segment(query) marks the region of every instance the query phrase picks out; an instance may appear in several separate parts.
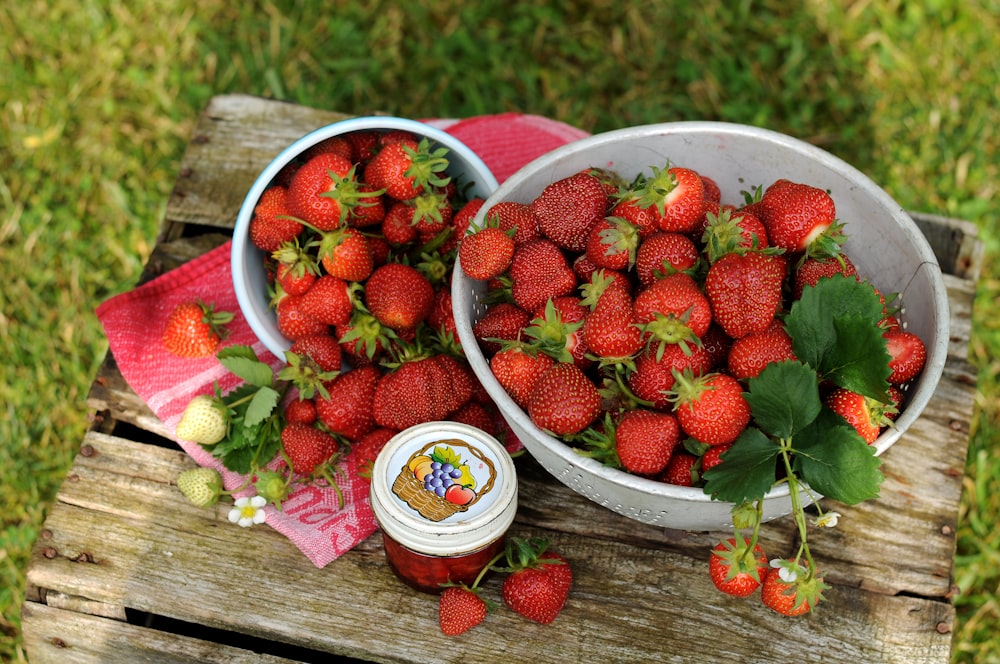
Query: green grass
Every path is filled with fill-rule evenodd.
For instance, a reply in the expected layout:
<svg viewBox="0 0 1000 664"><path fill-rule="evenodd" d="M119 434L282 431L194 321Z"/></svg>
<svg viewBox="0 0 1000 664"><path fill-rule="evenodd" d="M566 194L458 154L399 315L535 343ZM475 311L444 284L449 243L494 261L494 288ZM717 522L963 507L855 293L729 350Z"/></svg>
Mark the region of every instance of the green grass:
<svg viewBox="0 0 1000 664"><path fill-rule="evenodd" d="M1000 292L1000 270L993 260L1000 242L995 208L1000 86L1000 4L996 1L779 2L627 3L604 0L545 3L478 2L251 2L160 0L121 1L23 0L0 7L0 99L4 100L0 134L0 304L0 351L5 359L0 391L0 660L23 662L18 618L31 546L87 425L84 397L107 345L92 310L102 300L133 285L151 249L184 147L199 111L214 93L244 92L353 113L380 111L411 117L455 117L512 110L547 115L595 132L648 122L713 119L755 124L805 138L844 158L878 181L907 208L976 221L987 247L971 354L979 373L979 394L959 529L956 662L1000 661L999 571L1000 459L993 444L1000 431L1000 325L986 316Z"/></svg>

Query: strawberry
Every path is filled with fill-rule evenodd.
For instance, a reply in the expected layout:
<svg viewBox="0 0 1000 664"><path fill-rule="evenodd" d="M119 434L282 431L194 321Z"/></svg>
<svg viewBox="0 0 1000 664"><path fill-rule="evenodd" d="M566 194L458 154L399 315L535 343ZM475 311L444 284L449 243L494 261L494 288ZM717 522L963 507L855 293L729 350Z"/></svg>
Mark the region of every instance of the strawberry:
<svg viewBox="0 0 1000 664"><path fill-rule="evenodd" d="M608 206L608 197L603 185L589 170L585 170L547 185L531 205L538 218L542 234L559 247L579 253L585 251L590 229L604 217Z"/></svg>
<svg viewBox="0 0 1000 664"><path fill-rule="evenodd" d="M703 184L704 200L719 203L721 200L721 191L719 186L716 181L711 178L704 175L700 175Z"/></svg>
<svg viewBox="0 0 1000 664"><path fill-rule="evenodd" d="M539 238L518 246L513 256L510 268L510 274L512 281L512 295L514 302L527 311L535 311L550 298L571 293L577 285L576 276L559 247L549 239Z"/></svg>
<svg viewBox="0 0 1000 664"><path fill-rule="evenodd" d="M723 445L717 445L709 447L701 456L700 463L700 468L701 474L723 462L722 455L732 447L732 444L727 444Z"/></svg>
<svg viewBox="0 0 1000 664"><path fill-rule="evenodd" d="M733 340L718 325L713 323L701 338L702 346L709 358L709 369L717 369L726 367Z"/></svg>
<svg viewBox="0 0 1000 664"><path fill-rule="evenodd" d="M590 229L585 250L586 256L598 267L616 270L627 270L635 263L637 250L640 238L638 229L625 219L617 217L607 217L598 221Z"/></svg>
<svg viewBox="0 0 1000 664"><path fill-rule="evenodd" d="M765 606L784 616L798 616L809 612L823 599L822 592L829 587L824 582L805 570L802 566L793 561L771 561L771 566L763 580L761 588L761 599ZM784 573L788 580L782 578ZM794 570L790 575L788 570Z"/></svg>
<svg viewBox="0 0 1000 664"><path fill-rule="evenodd" d="M675 372L675 381L671 397L674 403L675 414L684 432L699 441L708 445L721 445L734 442L750 421L750 408L744 396L741 384L734 377L720 373L710 373L696 378L689 372Z"/></svg>
<svg viewBox="0 0 1000 664"><path fill-rule="evenodd" d="M360 130L343 135L344 137L351 145L353 157L353 161L362 165L366 164L371 160L378 148L380 136L377 131Z"/></svg>
<svg viewBox="0 0 1000 664"><path fill-rule="evenodd" d="M294 422L287 423L281 432L281 439L282 447L294 473L304 475L311 475L320 466L329 461L339 448L337 440L329 434L311 425Z"/></svg>
<svg viewBox="0 0 1000 664"><path fill-rule="evenodd" d="M318 251L319 258L327 273L348 281L362 281L368 278L374 268L374 259L366 238L360 231L352 228L343 228L323 234Z"/></svg>
<svg viewBox="0 0 1000 664"><path fill-rule="evenodd" d="M530 324L531 318L530 314L513 303L500 302L490 306L479 320L473 324L473 332L484 352L489 355L499 350L500 344L496 340L504 340L513 341L519 339L523 328Z"/></svg>
<svg viewBox="0 0 1000 664"><path fill-rule="evenodd" d="M640 284L647 287L659 277L672 272L685 272L693 270L698 266L700 258L698 249L692 240L686 236L678 233L667 233L658 231L643 240L636 251L635 272Z"/></svg>
<svg viewBox="0 0 1000 664"><path fill-rule="evenodd" d="M301 301L301 309L304 314L327 325L336 326L349 322L354 310L353 290L347 281L329 274L320 275L309 289L303 295Z"/></svg>
<svg viewBox="0 0 1000 664"><path fill-rule="evenodd" d="M213 305L198 300L181 302L171 311L161 337L162 344L167 351L181 358L198 358L211 356L215 353L221 342L228 334L226 327L234 318L231 312L215 311Z"/></svg>
<svg viewBox="0 0 1000 664"><path fill-rule="evenodd" d="M786 272L784 257L753 251L743 253L729 253L716 260L710 267L705 280L705 292L710 302L715 322L733 339L755 332L762 332L771 324L782 302L782 290Z"/></svg>
<svg viewBox="0 0 1000 664"><path fill-rule="evenodd" d="M623 468L628 472L640 475L656 475L663 471L680 440L680 430L676 418L670 414L638 408L624 412L617 424L615 431L616 452Z"/></svg>
<svg viewBox="0 0 1000 664"><path fill-rule="evenodd" d="M589 310L582 302L581 298L574 295L567 295L549 299L544 307L535 312L530 324L522 330L522 339L534 348L543 352L562 362L572 362L584 370L593 364L582 329L589 314Z"/></svg>
<svg viewBox="0 0 1000 664"><path fill-rule="evenodd" d="M418 234L418 239L423 243L431 242L436 236L445 231L451 232L451 224L454 213L450 199L445 195L437 193L425 192L406 202L413 206L413 222Z"/></svg>
<svg viewBox="0 0 1000 664"><path fill-rule="evenodd" d="M428 317L434 304L434 289L428 279L415 268L401 263L390 262L375 269L365 284L364 293L367 306L372 315L384 326L397 330L414 328Z"/></svg>
<svg viewBox="0 0 1000 664"><path fill-rule="evenodd" d="M678 449L671 457L665 469L658 479L666 483L678 486L683 486L690 487L695 486L697 479L697 471L694 469L698 461L698 457L682 449Z"/></svg>
<svg viewBox="0 0 1000 664"><path fill-rule="evenodd" d="M396 434L395 430L382 427L378 427L364 435L352 443L351 450L355 457L355 462L358 469L358 474L368 482L371 478L371 471L375 460L381 450Z"/></svg>
<svg viewBox="0 0 1000 664"><path fill-rule="evenodd" d="M329 334L307 335L295 339L287 351L307 358L314 362L321 372L340 372L342 365L342 350L336 338Z"/></svg>
<svg viewBox="0 0 1000 664"><path fill-rule="evenodd" d="M421 423L445 419L452 408L453 404L446 402L449 380L447 373L431 356L417 354L412 358L405 358L394 368L381 376L376 386L372 404L372 414L377 425L391 429L402 430Z"/></svg>
<svg viewBox="0 0 1000 664"><path fill-rule="evenodd" d="M517 405L523 409L527 409L531 393L538 380L555 362L549 355L532 350L528 347L517 344L502 349L494 354L489 360L491 370L496 379Z"/></svg>
<svg viewBox="0 0 1000 664"><path fill-rule="evenodd" d="M739 380L744 380L758 376L767 365L776 362L796 359L792 346L792 339L785 330L783 323L775 319L767 329L762 332L748 334L732 342L727 358L727 364L730 374Z"/></svg>
<svg viewBox="0 0 1000 664"><path fill-rule="evenodd" d="M317 278L318 267L309 254L295 243L289 241L280 247L271 255L277 263L275 279L285 293L296 295L304 294L313 284Z"/></svg>
<svg viewBox="0 0 1000 664"><path fill-rule="evenodd" d="M381 225L381 231L387 242L394 247L404 247L416 242L418 238L418 232L414 220L414 209L402 201L391 204L385 215Z"/></svg>
<svg viewBox="0 0 1000 664"><path fill-rule="evenodd" d="M528 404L528 415L536 426L557 436L577 433L591 424L601 412L601 396L596 387L577 365L571 363L557 362L540 377L531 393Z"/></svg>
<svg viewBox="0 0 1000 664"><path fill-rule="evenodd" d="M361 192L354 167L351 161L336 153L328 152L316 155L299 167L289 184L287 203L291 214L321 231L332 230L347 222L350 212L362 199L371 198L371 192Z"/></svg>
<svg viewBox="0 0 1000 664"><path fill-rule="evenodd" d="M591 312L587 315L582 328L583 339L589 350L606 362L627 362L643 348L644 338L634 312L632 299L628 292L621 288L610 285L612 281L600 278L599 294Z"/></svg>
<svg viewBox="0 0 1000 664"><path fill-rule="evenodd" d="M327 152L338 154L353 163L355 160L355 151L351 142L346 135L337 135L323 140L307 149L299 157L306 161L319 154Z"/></svg>
<svg viewBox="0 0 1000 664"><path fill-rule="evenodd" d="M926 347L920 337L913 333L894 327L883 334L890 357L889 366L891 370L888 380L892 385L902 385L908 382L920 374L926 362Z"/></svg>
<svg viewBox="0 0 1000 664"><path fill-rule="evenodd" d="M769 570L769 564L764 551L759 543L755 544L751 550L750 540L744 538L739 546L735 538L729 538L714 547L709 560L709 571L712 582L721 592L738 597L747 597L760 587Z"/></svg>
<svg viewBox="0 0 1000 664"><path fill-rule="evenodd" d="M178 475L177 482L178 489L190 502L199 507L208 507L217 503L223 489L221 475L215 469L204 467L185 470Z"/></svg>
<svg viewBox="0 0 1000 664"><path fill-rule="evenodd" d="M728 205L715 213L707 212L705 227L701 235L701 242L704 247L708 261L713 263L724 255L742 249L754 250L767 248L769 244L765 225L755 215L748 211L738 211Z"/></svg>
<svg viewBox="0 0 1000 664"><path fill-rule="evenodd" d="M811 185L780 179L766 189L760 201L761 220L766 226L769 240L774 246L782 248L791 253L816 252L832 253L840 235L840 225L835 223L836 211L833 199L827 192Z"/></svg>
<svg viewBox="0 0 1000 664"><path fill-rule="evenodd" d="M694 376L698 376L708 372L711 367L711 356L704 346L689 347L687 352L679 343L664 346L662 354L658 355L657 348L649 347L635 358L635 370L628 374L627 383L635 396L650 403L650 407L663 411L672 410L672 405L669 399L669 393L675 382L673 371L681 371L690 370Z"/></svg>
<svg viewBox="0 0 1000 664"><path fill-rule="evenodd" d="M487 603L480 597L476 591L464 586L451 586L444 589L439 598L439 625L442 633L448 636L457 636L480 624L486 617L488 610Z"/></svg>
<svg viewBox="0 0 1000 664"><path fill-rule="evenodd" d="M346 324L336 326L335 334L339 341L344 352L350 356L350 360L356 364L362 364L371 363L382 356L388 347L393 336L392 331L385 327L369 312L357 308L353 313L350 321Z"/></svg>
<svg viewBox="0 0 1000 664"><path fill-rule="evenodd" d="M637 231L640 238L645 238L657 232L659 216L654 207L644 206L640 203L639 194L628 189L616 193L616 201L607 216L621 218L627 220Z"/></svg>
<svg viewBox="0 0 1000 664"><path fill-rule="evenodd" d="M255 207L248 231L252 243L258 248L268 253L278 250L283 244L292 240L299 236L303 229L303 225L291 217L287 199L287 190L284 186L274 185L264 191Z"/></svg>
<svg viewBox="0 0 1000 664"><path fill-rule="evenodd" d="M491 433L495 430L495 414L491 412L489 408L481 403L471 399L462 406L447 416L449 421L463 423L477 428L486 432Z"/></svg>
<svg viewBox="0 0 1000 664"><path fill-rule="evenodd" d="M793 299L801 299L803 289L807 286L814 286L820 279L837 274L858 277L857 269L846 254L839 253L835 256L807 257L798 265L793 278Z"/></svg>
<svg viewBox="0 0 1000 664"><path fill-rule="evenodd" d="M824 404L847 421L869 445L874 443L884 426L890 425L890 420L887 416L887 410L895 410L895 406L884 404L876 400L838 386L824 398Z"/></svg>
<svg viewBox="0 0 1000 664"><path fill-rule="evenodd" d="M543 624L551 624L564 607L572 584L572 569L565 558L547 549L547 543L543 540L523 540L519 538L511 538L506 549L507 567L500 569L509 573L502 583L502 597L505 604L515 612L530 620Z"/></svg>
<svg viewBox="0 0 1000 664"><path fill-rule="evenodd" d="M175 433L179 438L205 445L213 445L224 439L228 431L228 426L227 410L225 406L210 395L199 395L192 398L188 403L176 427Z"/></svg>
<svg viewBox="0 0 1000 664"><path fill-rule="evenodd" d="M495 222L497 227L506 232L513 232L512 238L517 246L531 240L538 238L541 234L539 219L532 206L527 204L510 201L501 201L491 207L486 216L491 222Z"/></svg>
<svg viewBox="0 0 1000 664"><path fill-rule="evenodd" d="M689 347L698 345L700 337L707 331L712 321L712 310L708 300L691 277L684 273L674 273L657 280L638 293L634 301L635 319L649 339L649 343L656 347L659 354L666 345L681 344Z"/></svg>
<svg viewBox="0 0 1000 664"><path fill-rule="evenodd" d="M315 401L317 414L324 425L331 431L341 435L354 442L377 427L371 412L376 386L380 376L378 368L370 364L355 367L349 371L343 372L326 386L330 398L317 397Z"/></svg>
<svg viewBox="0 0 1000 664"><path fill-rule="evenodd" d="M275 309L277 326L282 335L288 339L293 340L308 336L326 334L330 328L327 324L309 315L303 306L305 295L290 295L286 294L278 302Z"/></svg>
<svg viewBox="0 0 1000 664"><path fill-rule="evenodd" d="M433 304L426 320L427 325L436 331L457 340L458 336L457 328L454 316L452 295L449 289L435 289Z"/></svg>
<svg viewBox="0 0 1000 664"><path fill-rule="evenodd" d="M463 270L471 279L486 280L502 275L509 267L514 254L515 244L513 237L496 226L487 225L465 236L459 246L458 259Z"/></svg>
<svg viewBox="0 0 1000 664"><path fill-rule="evenodd" d="M449 165L447 148L434 148L428 138L421 138L418 143L414 137L401 140L381 147L364 169L364 181L377 188L384 190L386 194L399 201L411 200L429 188L445 186L449 181L446 172Z"/></svg>
<svg viewBox="0 0 1000 664"><path fill-rule="evenodd" d="M448 253L457 248L462 240L465 236L473 220L485 203L485 200L481 198L472 198L454 212L451 222L451 226L453 231L441 246L440 251L443 253Z"/></svg>
<svg viewBox="0 0 1000 664"><path fill-rule="evenodd" d="M652 177L647 179L638 192L641 205L655 208L658 214L657 225L660 230L669 232L690 233L696 229L703 212L704 186L698 173L687 168L671 167L664 169L652 168Z"/></svg>
<svg viewBox="0 0 1000 664"><path fill-rule="evenodd" d="M296 422L306 424L313 424L317 418L317 413L315 403L313 399L296 398L287 403L284 409L284 415L286 423Z"/></svg>

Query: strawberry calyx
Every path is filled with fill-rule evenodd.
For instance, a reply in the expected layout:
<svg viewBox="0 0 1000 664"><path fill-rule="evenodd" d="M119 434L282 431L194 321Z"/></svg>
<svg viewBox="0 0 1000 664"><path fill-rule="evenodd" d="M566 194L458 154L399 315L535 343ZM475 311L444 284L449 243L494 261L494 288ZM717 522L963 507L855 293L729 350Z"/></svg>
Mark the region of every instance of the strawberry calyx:
<svg viewBox="0 0 1000 664"><path fill-rule="evenodd" d="M591 458L608 467L618 469L622 469L622 463L617 453L616 436L616 423L610 412L606 412L604 418L598 425L589 427L576 435L575 439L582 447L574 448L576 452L582 456Z"/></svg>
<svg viewBox="0 0 1000 664"><path fill-rule="evenodd" d="M559 310L551 298L546 303L543 315L533 319L521 334L528 339L525 345L550 356L560 362L572 363L574 359L568 344L570 337L581 329L583 321L571 322L565 322Z"/></svg>
<svg viewBox="0 0 1000 664"><path fill-rule="evenodd" d="M686 356L691 356L691 346L701 347L703 340L687 325L694 307L683 312L679 317L672 314L655 313L653 320L643 325L642 330L647 337L647 348L657 347L655 354L657 361L662 358L666 345L679 345Z"/></svg>
<svg viewBox="0 0 1000 664"><path fill-rule="evenodd" d="M384 190L372 191L359 185L357 174L357 166L353 165L346 174L342 176L332 170L326 170L331 182L330 188L320 194L320 196L336 201L339 205L340 223L345 224L353 209L358 206L368 207L376 204L375 199L382 194Z"/></svg>
<svg viewBox="0 0 1000 664"><path fill-rule="evenodd" d="M651 166L651 175L644 178L636 183L633 193L639 206L644 208L655 207L658 213L662 216L666 213L666 197L679 185L676 176L670 172L671 165L669 162L662 168Z"/></svg>
<svg viewBox="0 0 1000 664"><path fill-rule="evenodd" d="M446 156L450 150L443 147L432 149L429 139L423 137L415 149L403 143L403 150L411 158L411 163L404 173L405 176L414 178L413 185L415 189L434 187L446 187L452 179L444 174L449 166L449 162Z"/></svg>

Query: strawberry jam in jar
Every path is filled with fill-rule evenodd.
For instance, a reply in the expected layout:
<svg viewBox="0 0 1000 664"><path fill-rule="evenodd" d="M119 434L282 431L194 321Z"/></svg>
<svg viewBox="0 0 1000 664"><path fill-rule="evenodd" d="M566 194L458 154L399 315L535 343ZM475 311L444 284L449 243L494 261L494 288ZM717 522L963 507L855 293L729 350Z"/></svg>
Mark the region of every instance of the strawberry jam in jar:
<svg viewBox="0 0 1000 664"><path fill-rule="evenodd" d="M374 462L370 494L372 509L382 533L387 562L396 576L413 588L426 593L440 593L445 582L471 584L481 571L504 547L506 532L513 520L517 507L517 487L516 472L510 455L496 439L478 428L459 423L442 421L420 424L399 433L385 445Z"/></svg>

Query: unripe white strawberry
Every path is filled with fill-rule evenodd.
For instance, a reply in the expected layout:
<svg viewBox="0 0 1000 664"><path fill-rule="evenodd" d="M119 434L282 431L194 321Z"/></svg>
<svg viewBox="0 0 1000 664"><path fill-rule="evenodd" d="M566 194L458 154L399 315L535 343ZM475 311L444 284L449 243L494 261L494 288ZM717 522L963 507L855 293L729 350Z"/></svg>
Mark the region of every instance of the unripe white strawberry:
<svg viewBox="0 0 1000 664"><path fill-rule="evenodd" d="M179 438L205 445L211 445L219 442L225 437L228 428L225 413L221 408L217 406L214 398L207 395L200 395L193 398L188 404L176 429L176 433Z"/></svg>
<svg viewBox="0 0 1000 664"><path fill-rule="evenodd" d="M222 490L222 481L219 472L211 468L203 467L184 471L177 477L177 485L180 491L195 505L199 507L207 507L213 505L217 502Z"/></svg>

